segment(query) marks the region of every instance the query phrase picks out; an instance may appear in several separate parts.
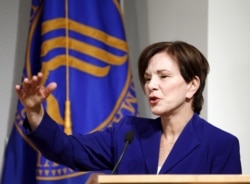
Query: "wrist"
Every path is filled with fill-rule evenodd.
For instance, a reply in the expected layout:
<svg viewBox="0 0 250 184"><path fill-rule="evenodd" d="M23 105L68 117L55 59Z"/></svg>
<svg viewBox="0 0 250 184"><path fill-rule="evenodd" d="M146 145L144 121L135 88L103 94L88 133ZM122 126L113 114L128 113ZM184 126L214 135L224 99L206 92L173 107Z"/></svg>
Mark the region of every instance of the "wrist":
<svg viewBox="0 0 250 184"><path fill-rule="evenodd" d="M38 107L30 109L26 109L26 113L28 121L32 131L34 131L39 125L43 117L44 113L44 109L42 105L39 105Z"/></svg>

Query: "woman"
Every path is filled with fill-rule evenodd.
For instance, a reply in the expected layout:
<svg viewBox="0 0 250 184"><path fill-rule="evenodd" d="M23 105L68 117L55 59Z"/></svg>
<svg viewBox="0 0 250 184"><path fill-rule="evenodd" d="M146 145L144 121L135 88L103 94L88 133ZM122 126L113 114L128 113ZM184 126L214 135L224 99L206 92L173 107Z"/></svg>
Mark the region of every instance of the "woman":
<svg viewBox="0 0 250 184"><path fill-rule="evenodd" d="M241 166L239 146L239 142L236 137L210 124L199 116L203 103L203 92L207 75L209 70L209 65L202 53L193 46L185 42L177 41L175 42L161 42L150 45L144 49L140 56L138 63L139 78L142 86L147 97L150 108L153 114L160 117L152 119L137 117L125 117L117 124L104 130L90 134L69 136L63 133L56 123L52 120L46 112L41 104L56 87L56 83L50 83L47 87L43 87L41 82L43 75L40 73L30 79L24 79L22 86L17 85L16 90L19 98L25 107L27 116L26 125L26 134L38 148L44 156L58 163L63 164L76 170L87 171L113 170L120 156L124 146L124 138L128 132L133 132L133 139L127 149L118 167L115 171L119 174L162 174L166 173L177 174L241 174Z"/></svg>

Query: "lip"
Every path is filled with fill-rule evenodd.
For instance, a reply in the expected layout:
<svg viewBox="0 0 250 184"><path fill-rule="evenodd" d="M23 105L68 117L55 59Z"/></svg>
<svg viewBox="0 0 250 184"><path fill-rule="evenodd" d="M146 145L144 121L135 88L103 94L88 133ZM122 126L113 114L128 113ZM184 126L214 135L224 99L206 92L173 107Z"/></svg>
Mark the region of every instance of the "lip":
<svg viewBox="0 0 250 184"><path fill-rule="evenodd" d="M149 99L149 103L152 105L154 105L158 103L159 102L159 98L155 96L150 96Z"/></svg>

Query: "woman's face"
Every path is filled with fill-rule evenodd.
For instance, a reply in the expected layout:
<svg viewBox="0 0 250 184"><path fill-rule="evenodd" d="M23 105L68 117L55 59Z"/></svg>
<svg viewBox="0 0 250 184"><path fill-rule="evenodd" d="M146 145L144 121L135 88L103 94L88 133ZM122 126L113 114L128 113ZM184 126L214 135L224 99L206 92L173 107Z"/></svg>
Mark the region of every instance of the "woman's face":
<svg viewBox="0 0 250 184"><path fill-rule="evenodd" d="M189 91L192 87L192 82L188 83L184 80L180 72L177 62L172 59L166 52L161 52L156 54L149 60L149 64L145 72L145 81L144 89L149 102L149 105L153 114L161 116L168 115L175 113L184 112L188 109L192 109L191 103L187 103L188 99L192 98L193 94Z"/></svg>

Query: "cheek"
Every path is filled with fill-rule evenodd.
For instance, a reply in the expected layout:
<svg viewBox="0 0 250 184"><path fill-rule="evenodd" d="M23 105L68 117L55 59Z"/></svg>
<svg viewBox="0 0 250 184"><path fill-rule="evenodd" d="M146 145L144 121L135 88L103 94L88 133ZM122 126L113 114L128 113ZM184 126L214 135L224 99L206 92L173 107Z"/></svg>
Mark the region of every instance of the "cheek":
<svg viewBox="0 0 250 184"><path fill-rule="evenodd" d="M149 90L146 84L144 86L144 92L148 97L149 93Z"/></svg>
<svg viewBox="0 0 250 184"><path fill-rule="evenodd" d="M177 82L173 81L165 83L162 83L160 86L160 87L162 90L163 91L167 93L173 91L177 90L180 86Z"/></svg>
<svg viewBox="0 0 250 184"><path fill-rule="evenodd" d="M171 84L173 85L164 86L162 89L162 90L164 93L164 94L168 95L181 96L186 95L186 85L175 83Z"/></svg>

